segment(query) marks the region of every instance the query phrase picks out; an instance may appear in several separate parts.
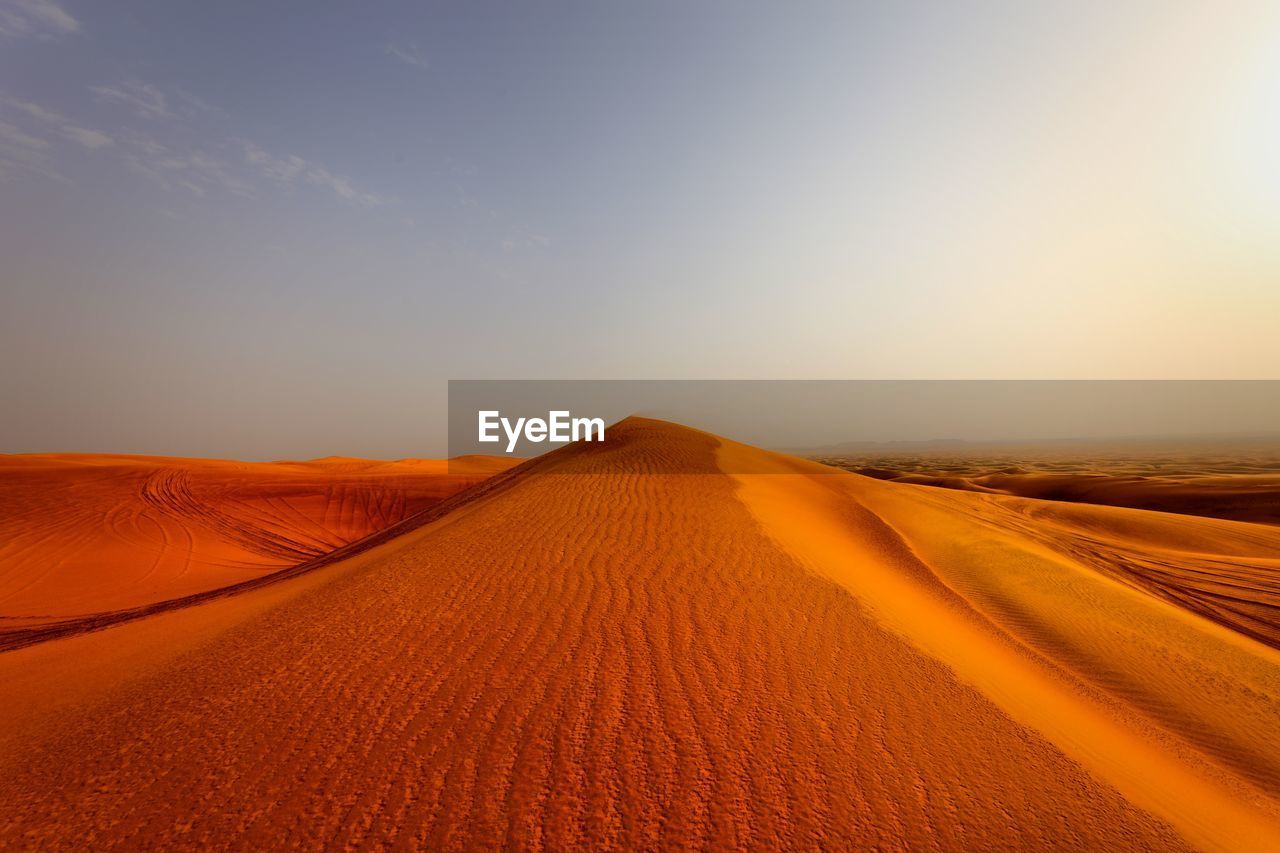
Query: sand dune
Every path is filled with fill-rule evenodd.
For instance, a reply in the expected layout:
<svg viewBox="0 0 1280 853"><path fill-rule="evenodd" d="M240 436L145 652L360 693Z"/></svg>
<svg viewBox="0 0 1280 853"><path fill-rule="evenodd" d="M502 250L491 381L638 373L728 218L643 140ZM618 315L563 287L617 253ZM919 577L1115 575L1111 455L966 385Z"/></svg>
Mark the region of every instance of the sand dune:
<svg viewBox="0 0 1280 853"><path fill-rule="evenodd" d="M427 849L699 846L972 849L1276 849L1280 832L1280 651L1188 605L1212 573L1275 558L1276 528L1099 507L1068 508L1014 497L925 489L860 477L659 422L635 419L610 429L606 444L569 447L484 482L440 514L362 552L291 580L102 630L0 654L0 806L0 844L7 846L264 846L283 837L305 847L398 844ZM1121 554L1158 554L1163 588Z"/></svg>
<svg viewBox="0 0 1280 853"><path fill-rule="evenodd" d="M1063 456L1047 452L1037 456L995 457L976 451L967 456L836 457L820 460L876 479L970 491L1131 508L1280 525L1280 447L1269 445L1243 449L1244 456L1235 456L1231 446L1212 454L1155 448L1118 455L1102 446L1100 457L1082 456L1080 449Z"/></svg>
<svg viewBox="0 0 1280 853"><path fill-rule="evenodd" d="M0 457L0 649L31 633L72 620L90 619L238 584L287 568L309 563L426 509L511 464L501 459L476 459L465 465L426 460L388 462L331 458L314 461L266 464L156 457L52 454Z"/></svg>

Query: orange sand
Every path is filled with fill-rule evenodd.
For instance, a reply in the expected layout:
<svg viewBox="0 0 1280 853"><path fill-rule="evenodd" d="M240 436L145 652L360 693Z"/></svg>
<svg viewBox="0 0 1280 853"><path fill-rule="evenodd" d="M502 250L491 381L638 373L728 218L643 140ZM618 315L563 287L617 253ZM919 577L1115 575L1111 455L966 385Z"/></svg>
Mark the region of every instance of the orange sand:
<svg viewBox="0 0 1280 853"><path fill-rule="evenodd" d="M610 429L606 444L569 447L500 475L455 498L444 512L356 555L272 586L1 654L0 846L372 846L393 843L422 849L706 846L994 849L1275 849L1280 841L1280 652L1097 564L1109 543L1163 542L1188 573L1213 571L1220 561L1265 559L1276 528L1224 521L1187 532L1175 516L1083 506L1084 515L1044 516L1041 502L884 483L745 447L673 425L636 419ZM1086 531L1095 556L1072 551Z"/></svg>
<svg viewBox="0 0 1280 853"><path fill-rule="evenodd" d="M507 460L476 458L464 466L429 460L382 462L334 458L297 463L252 463L155 457L68 454L0 456L0 623L0 643L14 631L135 608L235 584L316 559L420 512L510 464Z"/></svg>
<svg viewBox="0 0 1280 853"><path fill-rule="evenodd" d="M890 457L832 458L818 460L880 479L969 491L1150 510L1280 525L1280 447L1269 445L1241 458L1229 446L1212 453L1151 449L1094 458L1075 450L1070 455L1046 453L1037 456L997 457L974 450L971 455L902 455Z"/></svg>

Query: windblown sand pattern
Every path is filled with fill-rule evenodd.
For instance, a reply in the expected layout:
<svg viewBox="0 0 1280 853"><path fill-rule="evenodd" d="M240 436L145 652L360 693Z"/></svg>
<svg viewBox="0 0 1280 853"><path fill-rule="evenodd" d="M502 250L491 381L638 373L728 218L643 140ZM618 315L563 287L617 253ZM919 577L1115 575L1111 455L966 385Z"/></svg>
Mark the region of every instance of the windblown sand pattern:
<svg viewBox="0 0 1280 853"><path fill-rule="evenodd" d="M633 419L610 430L607 444L569 447L493 478L452 500L448 511L343 560L270 586L0 655L0 815L0 846L217 847L402 845L421 849L658 847L964 849L1275 849L1280 833L1280 652L1097 565L1109 536L1131 548L1166 523L1169 548L1249 560L1280 543L1280 530L1239 522L1216 522L1187 535L1176 517L1096 506L1082 518L1043 519L1039 502L881 482L653 421ZM1089 529L1095 553L1071 550L1077 530Z"/></svg>
<svg viewBox="0 0 1280 853"><path fill-rule="evenodd" d="M467 463L420 460L381 462L335 458L298 463L262 464L173 458L66 454L0 457L0 650L78 624L110 623L116 615L249 582L286 569L311 564L421 512L510 465L505 460L476 458Z"/></svg>

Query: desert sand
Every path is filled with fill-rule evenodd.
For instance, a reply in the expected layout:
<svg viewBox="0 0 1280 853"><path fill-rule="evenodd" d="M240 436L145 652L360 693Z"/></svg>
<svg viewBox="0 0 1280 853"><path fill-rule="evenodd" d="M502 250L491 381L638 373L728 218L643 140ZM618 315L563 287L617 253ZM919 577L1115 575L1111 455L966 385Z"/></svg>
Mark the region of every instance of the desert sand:
<svg viewBox="0 0 1280 853"><path fill-rule="evenodd" d="M79 624L109 621L129 612L251 581L320 559L425 510L511 464L510 460L480 457L454 461L414 460L384 462L333 457L306 462L254 463L179 458L80 454L0 455L0 649Z"/></svg>
<svg viewBox="0 0 1280 853"><path fill-rule="evenodd" d="M883 482L656 421L632 419L610 429L604 445L570 446L500 474L400 523L364 548L276 582L0 654L0 846L215 847L399 845L424 849L622 847L1009 849L1277 849L1280 845L1280 655L1271 639L1273 610L1226 609L1225 598L1267 602L1280 548L1280 527Z"/></svg>
<svg viewBox="0 0 1280 853"><path fill-rule="evenodd" d="M961 490L1143 509L1280 525L1280 444L1274 441L1222 442L1201 441L1188 443L1132 442L1118 448L1115 444L1082 442L1069 447L1003 448L975 447L961 452L901 453L885 452L815 457L820 461L880 479Z"/></svg>

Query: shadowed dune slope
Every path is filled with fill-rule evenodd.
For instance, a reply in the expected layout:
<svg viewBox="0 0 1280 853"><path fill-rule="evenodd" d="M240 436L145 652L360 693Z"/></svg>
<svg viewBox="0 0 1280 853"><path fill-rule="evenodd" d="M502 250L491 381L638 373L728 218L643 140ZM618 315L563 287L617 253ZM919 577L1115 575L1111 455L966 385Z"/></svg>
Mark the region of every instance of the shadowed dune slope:
<svg viewBox="0 0 1280 853"><path fill-rule="evenodd" d="M611 428L606 444L573 446L521 466L447 515L367 553L284 584L122 626L0 654L0 678L15 686L0 703L0 845L261 846L285 836L306 847L399 843L421 849L654 846L1160 849L1273 847L1280 839L1276 814L1278 656L1267 646L1113 578L1019 530L1019 509L840 473L660 422L633 419Z"/></svg>
<svg viewBox="0 0 1280 853"><path fill-rule="evenodd" d="M54 454L0 456L0 631L146 605L222 587L313 560L414 515L508 466L506 460L475 460L467 467L431 460L388 462L330 458L308 462L254 463L156 457Z"/></svg>
<svg viewBox="0 0 1280 853"><path fill-rule="evenodd" d="M856 469L858 473L885 480L969 491L1012 495L1049 500L1134 508L1182 514L1280 525L1280 476L1273 474L1225 474L1203 473L1172 476L1121 475L1102 473L1062 473L1014 470L969 474L953 473L943 474L872 467Z"/></svg>

